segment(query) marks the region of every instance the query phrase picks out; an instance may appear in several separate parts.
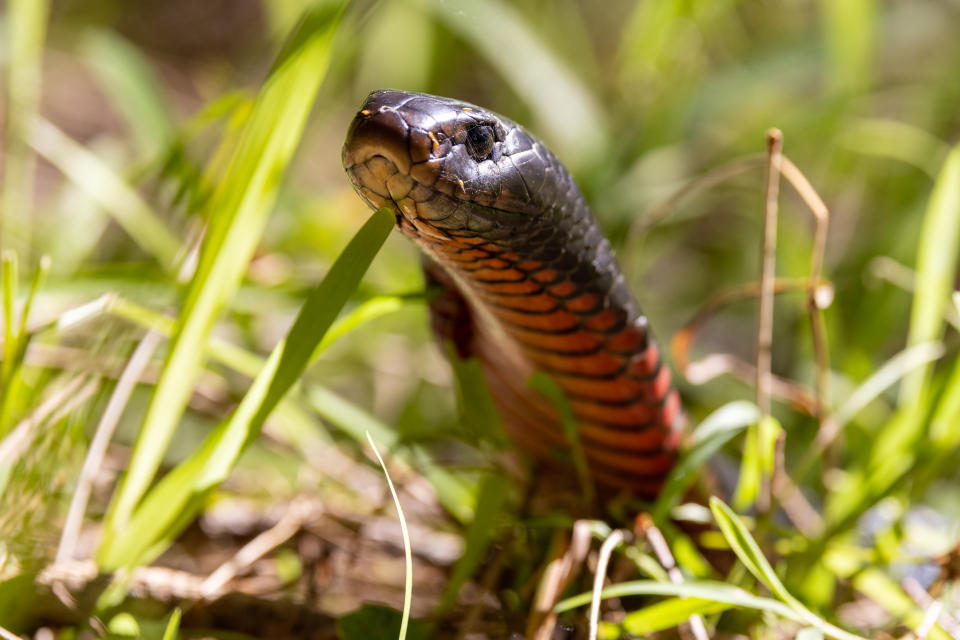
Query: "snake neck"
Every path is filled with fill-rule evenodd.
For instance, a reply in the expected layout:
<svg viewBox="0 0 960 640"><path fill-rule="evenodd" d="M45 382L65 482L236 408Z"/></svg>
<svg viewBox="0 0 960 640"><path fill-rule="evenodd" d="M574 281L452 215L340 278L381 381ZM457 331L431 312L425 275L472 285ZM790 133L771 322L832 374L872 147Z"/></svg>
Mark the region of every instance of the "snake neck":
<svg viewBox="0 0 960 640"><path fill-rule="evenodd" d="M488 234L412 227L407 219L400 223L402 230L413 238L433 260L427 274L444 288L444 311L433 308L434 325L444 337L452 337L460 352L478 357L511 437L539 457L547 458L568 447L558 414L547 400L527 387L528 376L539 370L552 376L570 400L592 476L603 486L628 487L641 495L655 496L674 461L679 440L680 402L658 349L604 237L592 217L577 209L557 211L539 219L549 223L510 229L510 233ZM462 306L451 305L451 299L462 299ZM458 311L451 322L450 309Z"/></svg>

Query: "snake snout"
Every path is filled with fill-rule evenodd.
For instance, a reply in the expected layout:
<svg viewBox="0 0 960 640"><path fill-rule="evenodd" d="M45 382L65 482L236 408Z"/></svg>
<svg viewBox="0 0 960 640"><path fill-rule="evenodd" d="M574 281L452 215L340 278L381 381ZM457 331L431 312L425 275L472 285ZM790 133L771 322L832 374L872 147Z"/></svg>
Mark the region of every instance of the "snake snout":
<svg viewBox="0 0 960 640"><path fill-rule="evenodd" d="M382 89L369 95L349 128L343 150L343 164L357 192L374 208L389 207L405 219L447 230L468 230L474 234L490 229L515 228L542 214L547 202L542 202L538 195L551 193L548 177L565 184L560 166L554 173L552 155L535 147L535 141L515 123L467 103L429 95Z"/></svg>
<svg viewBox="0 0 960 640"><path fill-rule="evenodd" d="M394 206L408 194L413 184L409 174L412 165L408 149L407 128L401 117L394 111L371 104L373 95L355 117L348 131L342 154L343 165L356 189L373 207Z"/></svg>

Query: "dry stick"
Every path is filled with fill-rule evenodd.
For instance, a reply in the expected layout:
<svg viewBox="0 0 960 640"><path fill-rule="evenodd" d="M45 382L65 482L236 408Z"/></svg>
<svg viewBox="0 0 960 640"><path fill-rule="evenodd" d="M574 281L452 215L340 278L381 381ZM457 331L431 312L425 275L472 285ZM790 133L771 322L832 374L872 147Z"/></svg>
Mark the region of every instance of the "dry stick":
<svg viewBox="0 0 960 640"><path fill-rule="evenodd" d="M833 294L832 287L821 278L829 219L828 209L801 171L786 156L782 156L781 172L811 211L816 219L815 239L810 278L774 278L774 294L796 291L806 291L808 295L808 306L811 310L811 324L818 375L814 399L815 404L811 407L805 387L769 374L768 379L771 384L770 392L772 396L790 402L815 417L823 414L828 365L822 319L818 311L829 305ZM715 354L692 364L689 357L692 345L702 325L712 316L731 303L760 296L760 283L750 282L719 293L711 297L688 323L675 334L670 344L678 371L693 384L701 384L726 372L745 380L755 381L757 373L753 367L731 355ZM670 198L663 206L673 206L686 194L703 184L697 180ZM745 168L758 166L756 157L751 156L734 166ZM712 185L716 180L703 180Z"/></svg>
<svg viewBox="0 0 960 640"><path fill-rule="evenodd" d="M754 366L730 354L713 354L694 362L690 362L690 350L703 325L719 311L735 302L760 296L760 282L750 282L720 292L710 297L687 324L675 333L671 341L671 351L677 371L693 384L702 384L720 375L729 373L746 382L755 382L756 370ZM816 407L816 399L811 391L802 384L780 378L770 374L771 392L773 397L789 402L799 409L813 415ZM812 287L808 278L775 278L774 283L774 294L808 291ZM818 282L816 288L821 289L829 287L828 283Z"/></svg>
<svg viewBox="0 0 960 640"><path fill-rule="evenodd" d="M202 595L201 587L204 577L185 571L163 567L148 566L135 568L130 572L128 585L131 595L136 598L148 598L164 602L191 600L200 600ZM37 577L37 584L45 586L64 585L73 593L81 592L89 588L103 576L93 560L71 560L66 562L49 565L43 569Z"/></svg>
<svg viewBox="0 0 960 640"><path fill-rule="evenodd" d="M205 599L210 599L218 595L225 585L241 571L294 536L302 527L306 521L319 516L318 510L307 502L295 500L277 524L257 536L243 547L229 560L225 562L206 578L200 588L202 595Z"/></svg>
<svg viewBox="0 0 960 640"><path fill-rule="evenodd" d="M680 585L684 582L682 574L678 567L666 541L648 513L640 513L635 520L634 528L637 535L643 535L646 539L658 561L666 571L671 583ZM696 640L709 640L709 635L702 617L698 614L694 614L687 620L691 631Z"/></svg>
<svg viewBox="0 0 960 640"><path fill-rule="evenodd" d="M134 351L127 365L118 379L117 384L98 425L80 473L78 484L71 502L56 555L55 562L59 563L72 559L96 474L100 468L113 434L127 404L144 370L149 363L152 355L161 340L161 334L151 331L146 334Z"/></svg>
<svg viewBox="0 0 960 640"><path fill-rule="evenodd" d="M756 362L757 371L756 386L756 401L761 421L770 414L770 384L774 285L776 265L776 248L780 170L782 165L782 133L777 129L771 129L767 134L768 150L768 163L765 193L761 267L760 272L760 293L757 317Z"/></svg>
<svg viewBox="0 0 960 640"><path fill-rule="evenodd" d="M818 418L822 428L827 415L825 399L827 392L829 361L821 311L832 301L832 288L821 280L830 214L823 201L803 174L782 152L782 132L773 128L768 134L767 179L765 206L763 254L760 282L748 284L713 297L684 328L672 337L671 348L678 371L692 384L702 384L712 378L725 373L756 381L757 404L762 416L769 414L769 398L773 396L789 401L795 406ZM770 368L770 348L772 341L773 294L796 289L798 283L803 283L808 296L807 305L817 369L816 387L812 397L802 385L772 375ZM815 217L816 223L810 278L799 281L775 278L775 256L777 201L781 174L793 187ZM707 318L732 302L759 295L761 299L758 308L757 363L755 368L729 354L713 354L694 363L690 362L689 355L694 338ZM702 188L711 186L762 163L762 156L749 156L739 161L717 169L688 184L635 224L631 231L632 235L659 222L686 196ZM797 513L815 513L781 468L777 484L786 494L777 496L783 501L791 503ZM769 498L767 481L758 499Z"/></svg>
<svg viewBox="0 0 960 640"><path fill-rule="evenodd" d="M760 439L759 430L769 417L771 406L770 396L771 380L774 286L776 266L776 250L780 172L782 164L782 134L777 128L767 131L768 161L765 192L760 277L760 293L757 310L756 361L756 403L758 410L758 425L753 437ZM766 476L762 475L760 488L755 501L760 514L769 511L771 504L771 484Z"/></svg>
<svg viewBox="0 0 960 640"><path fill-rule="evenodd" d="M782 159L781 173L794 188L816 219L813 253L811 261L810 286L808 293L808 308L810 315L811 331L817 368L817 376L816 387L818 406L817 416L822 424L826 414L825 403L829 375L829 353L827 347L822 315L822 310L831 304L832 291L827 294L818 284L822 273L829 225L829 211L822 199L803 174L785 155Z"/></svg>
<svg viewBox="0 0 960 640"><path fill-rule="evenodd" d="M549 640L552 636L558 615L552 610L558 598L574 575L574 569L581 565L589 550L591 541L591 523L586 520L579 520L574 523L570 541L563 553L549 562L540 581L534 601L534 605L527 629L527 638L534 640Z"/></svg>
<svg viewBox="0 0 960 640"><path fill-rule="evenodd" d="M809 282L807 306L810 319L812 340L817 371L815 387L816 393L816 406L815 415L819 423L819 432L824 433L832 419L826 404L829 376L829 358L822 312L832 301L833 291L819 284L823 267L829 224L829 210L819 195L796 165L784 156L782 160L781 172L807 206L815 218L815 234ZM791 518L801 530L805 524L817 530L822 526L822 521L791 480L782 464L782 455L775 474L774 492L787 513L793 511L796 516Z"/></svg>
<svg viewBox="0 0 960 640"><path fill-rule="evenodd" d="M589 621L589 631L588 636L589 640L596 640L598 635L601 594L606 573L612 551L624 541L624 530L616 529L603 542L599 551L593 587Z"/></svg>
<svg viewBox="0 0 960 640"><path fill-rule="evenodd" d="M0 638L3 638L5 640L25 640L21 636L14 634L4 627L0 626Z"/></svg>
<svg viewBox="0 0 960 640"><path fill-rule="evenodd" d="M904 591L917 605L925 610L929 614L932 608L940 601L933 598L930 594L913 576L908 576L901 581L901 585ZM941 609L934 620L955 639L960 640L960 622L948 611Z"/></svg>
<svg viewBox="0 0 960 640"><path fill-rule="evenodd" d="M817 416L821 412L826 391L828 364L822 320L817 310L828 306L833 290L820 280L824 258L829 218L828 209L808 180L792 161L780 152L775 159L772 148L766 157L762 154L752 154L717 168L699 177L685 185L637 221L631 228L628 237L634 237L659 223L670 214L681 201L693 193L716 185L746 171L763 166L768 166L768 203L771 195L769 189L771 185L778 191L777 173L781 174L792 186L816 218L815 236L810 278L805 280L809 298L808 305L811 310L811 323L818 374L816 389L817 408L810 413ZM701 309L697 316L710 315L738 298L735 290L728 301L721 296ZM779 138L778 145L782 144L782 135L775 129L768 133L768 147L773 147L771 136ZM744 371L742 366L725 367L720 373L738 373ZM684 342L682 346L689 348L692 337L683 336ZM775 172L769 171L775 161L780 163ZM775 387L777 378L768 375L768 379ZM751 378L755 379L759 373L751 369ZM675 359L681 350L675 345ZM771 395L778 396L774 388L770 388ZM691 321L678 335L689 329ZM678 369L682 372L685 367L678 364ZM779 293L780 280L776 280ZM745 288L756 286L748 283ZM707 318L699 317L699 323ZM774 206L777 195L774 191Z"/></svg>
<svg viewBox="0 0 960 640"><path fill-rule="evenodd" d="M927 636L934 626L943 610L943 603L938 600L932 603L926 610L921 624L916 630L916 636L917 640L925 640Z"/></svg>

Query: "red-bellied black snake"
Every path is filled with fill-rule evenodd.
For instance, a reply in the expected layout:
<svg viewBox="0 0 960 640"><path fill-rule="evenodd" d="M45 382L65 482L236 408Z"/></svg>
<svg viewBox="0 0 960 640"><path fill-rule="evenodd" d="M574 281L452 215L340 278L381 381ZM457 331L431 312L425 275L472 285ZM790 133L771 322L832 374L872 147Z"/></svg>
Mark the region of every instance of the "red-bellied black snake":
<svg viewBox="0 0 960 640"><path fill-rule="evenodd" d="M657 494L676 459L680 436L681 404L670 375L609 245L569 172L541 142L511 120L462 101L388 89L371 93L350 126L343 149L343 164L356 190L373 208L390 207L395 211L398 228L418 244L427 258L427 277L445 289L432 304L434 327L454 341L461 355L477 356L512 439L535 454L546 458L554 448L568 446L558 413L546 398L527 387L528 378L536 370L550 375L565 393L578 423L579 438L593 479L604 487L629 489L648 498Z"/></svg>

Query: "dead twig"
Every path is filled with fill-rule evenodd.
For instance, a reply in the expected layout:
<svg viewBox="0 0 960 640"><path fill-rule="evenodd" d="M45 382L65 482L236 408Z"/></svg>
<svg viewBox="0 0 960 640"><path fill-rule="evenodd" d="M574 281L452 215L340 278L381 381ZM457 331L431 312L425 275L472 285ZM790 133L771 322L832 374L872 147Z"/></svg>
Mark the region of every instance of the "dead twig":
<svg viewBox="0 0 960 640"><path fill-rule="evenodd" d="M591 541L591 523L586 520L578 520L574 524L569 543L565 543L559 539L555 541L552 556L544 571L537 590L528 624L526 638L533 640L550 640L555 626L557 615L553 610L554 605L582 564L589 550Z"/></svg>
<svg viewBox="0 0 960 640"><path fill-rule="evenodd" d="M907 576L901 581L901 585L907 595L920 607L927 612L923 623L917 630L917 636L921 637L921 628L927 634L936 622L955 639L960 640L960 621L949 612L942 607L942 603L932 597L916 579L911 576Z"/></svg>
<svg viewBox="0 0 960 640"><path fill-rule="evenodd" d="M296 500L290 504L288 512L282 517L278 523L246 544L229 560L221 565L204 580L200 588L203 599L210 599L218 595L226 585L242 571L259 559L291 538L303 527L304 523L319 517L318 503L312 503L302 500Z"/></svg>
<svg viewBox="0 0 960 640"><path fill-rule="evenodd" d="M736 302L760 296L760 282L750 282L720 292L711 297L685 326L675 333L671 340L671 352L677 372L693 384L699 385L721 375L730 374L745 382L753 382L757 376L755 366L731 354L712 354L697 361L691 361L690 354L693 344L706 322L724 308ZM798 409L815 416L817 401L813 391L801 384L770 374L768 379L770 384L769 391L772 396L789 403ZM774 294L808 291L811 285L808 278L775 278L773 284ZM816 289L833 290L827 282L816 282Z"/></svg>
<svg viewBox="0 0 960 640"><path fill-rule="evenodd" d="M760 289L757 310L756 333L756 366L755 399L758 410L758 423L763 424L770 414L772 347L774 304L774 282L776 273L776 243L777 239L779 187L783 159L782 150L783 141L782 134L777 128L767 131L768 160L765 190L760 275L759 281ZM770 478L761 473L761 482L756 501L757 509L762 513L770 510L771 498Z"/></svg>
<svg viewBox="0 0 960 640"><path fill-rule="evenodd" d="M806 279L807 304L817 371L814 393L814 406L809 409L805 396L800 404L804 411L822 420L825 412L829 366L829 357L821 312L832 302L833 289L821 281L829 223L829 211L822 199L805 176L789 158L782 154L782 135L779 130L773 129L768 132L768 153L748 155L716 168L690 181L637 220L628 231L628 244L647 230L661 222L688 196L721 183L739 174L761 167L767 167L762 274L772 267L772 259L766 252L775 252L776 204L779 191L779 175L783 176L807 206L815 219L815 231L811 265L810 278ZM797 405L796 398L779 395L777 390L791 392L791 385L779 383L768 371L765 376L762 366L749 369L751 380L764 380L767 388L757 388L758 396L779 397ZM711 362L723 364L718 373L705 379L724 373L740 374L749 371L745 367L733 363L726 357ZM758 364L763 364L759 342L766 342L766 334L758 331ZM762 303L757 316L772 318L772 311ZM676 342L688 347L692 337L685 336ZM677 366L682 371L687 367ZM695 384L703 383L690 380ZM625 251L629 255L635 252Z"/></svg>
<svg viewBox="0 0 960 640"><path fill-rule="evenodd" d="M3 638L5 640L25 640L20 636L16 635L4 627L0 625L0 638Z"/></svg>
<svg viewBox="0 0 960 640"><path fill-rule="evenodd" d="M682 574L675 560L665 539L660 531L655 525L649 514L640 512L635 521L634 528L636 535L642 536L646 539L659 563L666 570L671 583L680 585L684 582ZM709 635L702 617L697 613L688 619L689 628L695 640L709 640Z"/></svg>
<svg viewBox="0 0 960 640"><path fill-rule="evenodd" d="M603 542L599 551L593 586L590 612L589 617L589 631L588 636L589 640L596 640L598 635L601 595L608 565L613 550L624 541L624 531L618 529L611 532Z"/></svg>
<svg viewBox="0 0 960 640"><path fill-rule="evenodd" d="M81 470L76 489L69 508L56 555L56 562L63 562L72 559L95 477L101 466L116 427L143 371L149 363L152 355L160 341L160 335L154 332L149 332L135 349L126 367L120 376L113 393L102 415Z"/></svg>
<svg viewBox="0 0 960 640"><path fill-rule="evenodd" d="M808 292L807 308L810 315L811 332L817 369L816 391L817 395L817 416L822 422L825 416L825 401L829 376L829 355L822 315L822 310L828 307L832 301L832 289L828 291L820 288L816 284L820 280L824 261L829 223L829 211L822 199L803 174L787 157L783 155L781 170L784 177L793 187L815 217L815 233Z"/></svg>
<svg viewBox="0 0 960 640"><path fill-rule="evenodd" d="M779 130L771 129L767 134L766 174L760 276L758 282L745 284L712 297L670 342L678 372L693 384L701 384L722 374L731 374L743 380L755 382L755 396L761 422L769 414L771 398L776 397L817 418L822 432L830 423L826 402L829 373L829 355L821 311L832 303L833 289L821 280L829 221L829 210L803 173L782 153L783 137ZM804 291L807 295L807 305L817 372L813 392L800 384L774 376L771 372L774 295L788 291ZM815 231L809 279L777 279L775 271L779 186L781 174L792 186L815 218ZM689 359L692 343L704 323L721 309L735 301L757 296L756 362L754 366L730 354L712 354L694 363ZM773 477L763 477L756 505L761 512L770 510L773 495L790 504L783 504L799 525L813 530L820 519L793 484L783 468L775 468ZM711 174L709 179L692 182L665 203L664 207L672 207L688 192L704 184L713 184L718 174ZM759 160L751 156L751 162L743 162L742 167L749 168ZM779 455L777 464L782 465L783 456Z"/></svg>

